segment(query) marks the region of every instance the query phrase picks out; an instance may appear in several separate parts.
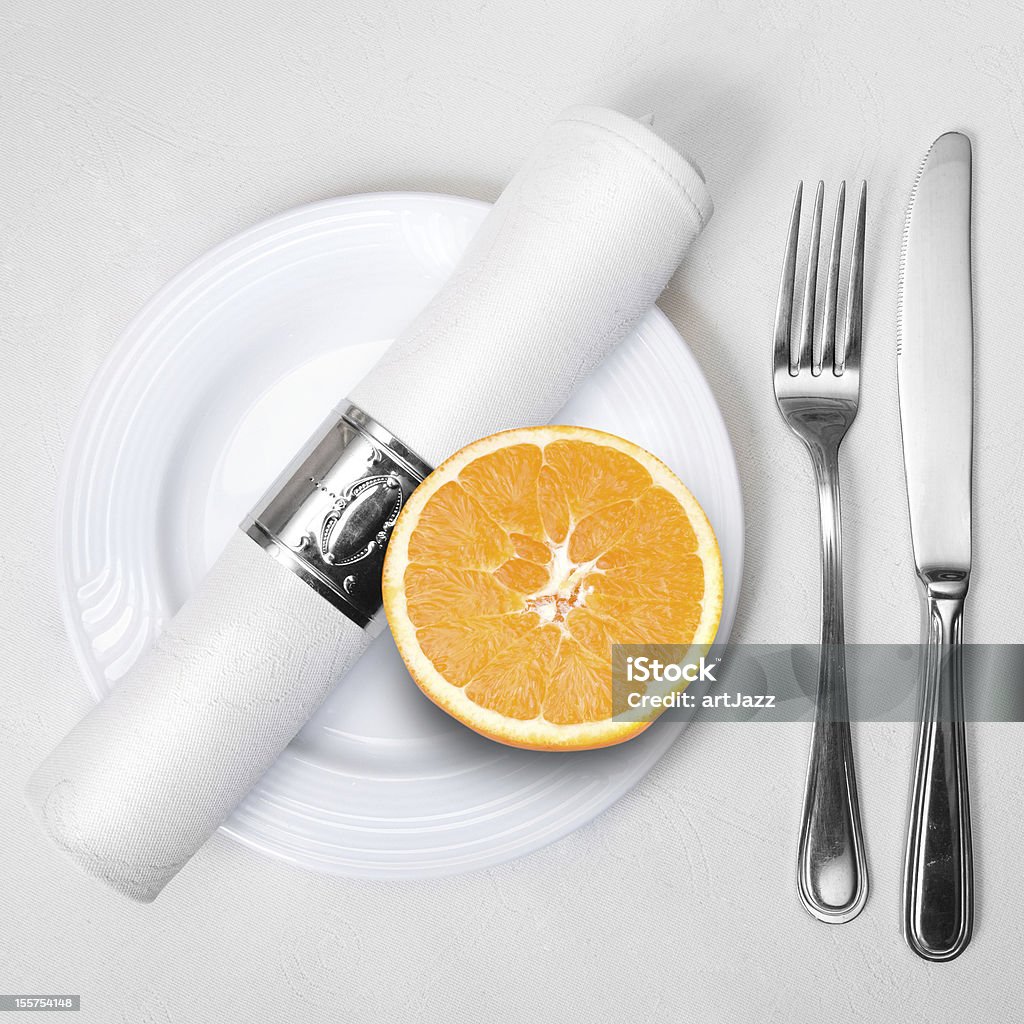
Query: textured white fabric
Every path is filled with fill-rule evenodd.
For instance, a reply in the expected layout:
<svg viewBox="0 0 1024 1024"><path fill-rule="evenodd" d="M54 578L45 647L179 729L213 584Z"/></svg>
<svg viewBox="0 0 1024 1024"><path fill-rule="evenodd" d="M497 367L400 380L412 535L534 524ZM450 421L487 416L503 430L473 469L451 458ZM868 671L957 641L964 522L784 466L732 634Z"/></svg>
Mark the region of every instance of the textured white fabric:
<svg viewBox="0 0 1024 1024"><path fill-rule="evenodd" d="M434 465L469 440L502 428L549 421L575 386L648 311L712 212L706 186L691 165L648 128L612 110L578 107L559 117L500 198L451 280L353 393L353 400ZM149 902L200 847L260 777L367 644L361 631L240 533L153 649L65 739L31 777L27 797L53 839L84 868L127 896Z"/></svg>
<svg viewBox="0 0 1024 1024"><path fill-rule="evenodd" d="M577 385L632 328L654 303L712 213L711 197L697 170L649 128L615 111L590 106L567 109L547 130L526 163L502 193L449 282L349 397L434 465L470 441L502 429L550 421Z"/></svg>
<svg viewBox="0 0 1024 1024"><path fill-rule="evenodd" d="M126 896L150 902L223 821L328 694L338 677L366 648L369 636L245 535L237 531L210 573L131 672L73 729L33 775L26 793L50 837L85 869Z"/></svg>
<svg viewBox="0 0 1024 1024"><path fill-rule="evenodd" d="M118 898L81 872L45 838L22 799L26 776L92 703L63 629L53 569L52 517L66 438L88 382L130 319L158 287L217 242L274 213L303 202L382 188L449 192L494 201L546 124L569 104L590 101L655 115L659 132L690 147L714 192L716 213L659 302L699 358L731 430L744 487L748 533L737 642L816 642L818 623L817 503L806 454L781 421L770 386L770 332L795 181L869 181L862 406L842 453L847 638L855 643L916 641L921 614L907 526L894 359L895 272L906 196L922 153L941 130L960 127L976 139L977 554L965 629L969 641L1024 641L1019 605L1024 418L1016 367L1021 344L1024 147L1023 8L1003 0L866 0L832 5L815 0L565 3L396 0L252 0L178 6L135 0L90 4L5 0L0 25L0 356L0 524L0 820L0 979L4 991L81 991L83 1007L70 1024L476 1024L624 1024L1007 1024L1020 1020L1024 741L1020 725L976 725L969 732L978 881L978 923L971 948L953 964L927 965L907 951L898 933L900 868L914 730L908 725L867 724L854 730L872 893L861 917L838 928L814 922L797 901L794 870L808 728L696 723L632 792L591 824L534 855L462 876L398 883L314 874L216 835L149 907Z"/></svg>

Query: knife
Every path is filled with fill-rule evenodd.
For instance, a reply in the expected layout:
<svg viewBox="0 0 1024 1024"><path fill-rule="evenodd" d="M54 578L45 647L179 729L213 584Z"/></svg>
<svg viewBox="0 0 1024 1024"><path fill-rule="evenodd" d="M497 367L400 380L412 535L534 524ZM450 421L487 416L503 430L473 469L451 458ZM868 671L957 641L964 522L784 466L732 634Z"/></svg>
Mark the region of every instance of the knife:
<svg viewBox="0 0 1024 1024"><path fill-rule="evenodd" d="M925 598L927 637L921 686L921 715L905 857L902 925L905 939L919 957L940 962L955 959L970 943L973 924L973 867L962 683L962 613L970 579L973 397L973 340L971 246L972 147L965 134L946 133L934 142L921 167L909 204L900 261L897 358L900 414L913 550Z"/></svg>

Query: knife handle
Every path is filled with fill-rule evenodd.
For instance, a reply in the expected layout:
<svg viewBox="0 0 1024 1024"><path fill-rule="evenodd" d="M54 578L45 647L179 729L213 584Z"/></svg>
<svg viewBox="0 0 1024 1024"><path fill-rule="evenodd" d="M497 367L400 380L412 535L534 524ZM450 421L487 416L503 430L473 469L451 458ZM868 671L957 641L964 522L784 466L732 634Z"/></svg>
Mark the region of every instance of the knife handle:
<svg viewBox="0 0 1024 1024"><path fill-rule="evenodd" d="M943 962L956 958L970 943L973 926L973 864L962 680L962 612L968 584L967 573L935 573L923 577L927 596L928 636L922 686L921 721L910 810L903 893L903 927L905 939L913 951L928 961Z"/></svg>

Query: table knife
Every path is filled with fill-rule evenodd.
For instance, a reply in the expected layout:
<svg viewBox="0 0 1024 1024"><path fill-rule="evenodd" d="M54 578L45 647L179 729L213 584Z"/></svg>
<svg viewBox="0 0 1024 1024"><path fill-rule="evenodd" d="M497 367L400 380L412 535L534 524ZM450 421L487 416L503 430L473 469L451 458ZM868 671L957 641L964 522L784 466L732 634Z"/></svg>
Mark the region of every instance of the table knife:
<svg viewBox="0 0 1024 1024"><path fill-rule="evenodd" d="M937 962L955 959L970 943L973 923L973 866L962 683L962 615L970 578L973 398L973 342L971 242L972 146L965 134L948 133L935 140L921 168L909 203L900 262L897 360L900 416L914 558L925 598L926 638L921 685L921 719L912 789L904 872L902 928L906 941L918 956Z"/></svg>

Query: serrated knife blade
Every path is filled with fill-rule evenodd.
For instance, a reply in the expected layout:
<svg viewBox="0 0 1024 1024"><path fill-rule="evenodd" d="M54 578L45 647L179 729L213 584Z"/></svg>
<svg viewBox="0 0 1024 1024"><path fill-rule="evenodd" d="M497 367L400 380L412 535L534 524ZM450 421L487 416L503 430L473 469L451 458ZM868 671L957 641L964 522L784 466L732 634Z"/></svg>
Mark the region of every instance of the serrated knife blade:
<svg viewBox="0 0 1024 1024"><path fill-rule="evenodd" d="M971 564L971 498L973 390L973 323L970 239L971 233L972 150L970 140L961 133L946 133L934 142L921 168L908 209L901 263L897 369L905 467L915 560L919 573L946 570L969 572Z"/></svg>
<svg viewBox="0 0 1024 1024"><path fill-rule="evenodd" d="M947 133L937 139L927 154L911 195L901 252L897 360L900 413L913 550L926 601L927 644L923 659L921 711L904 868L903 933L912 950L927 960L941 962L957 958L970 943L973 927L973 862L963 705L962 654L963 607L971 571L971 496L973 416L973 326L971 232L972 146L965 134Z"/></svg>

